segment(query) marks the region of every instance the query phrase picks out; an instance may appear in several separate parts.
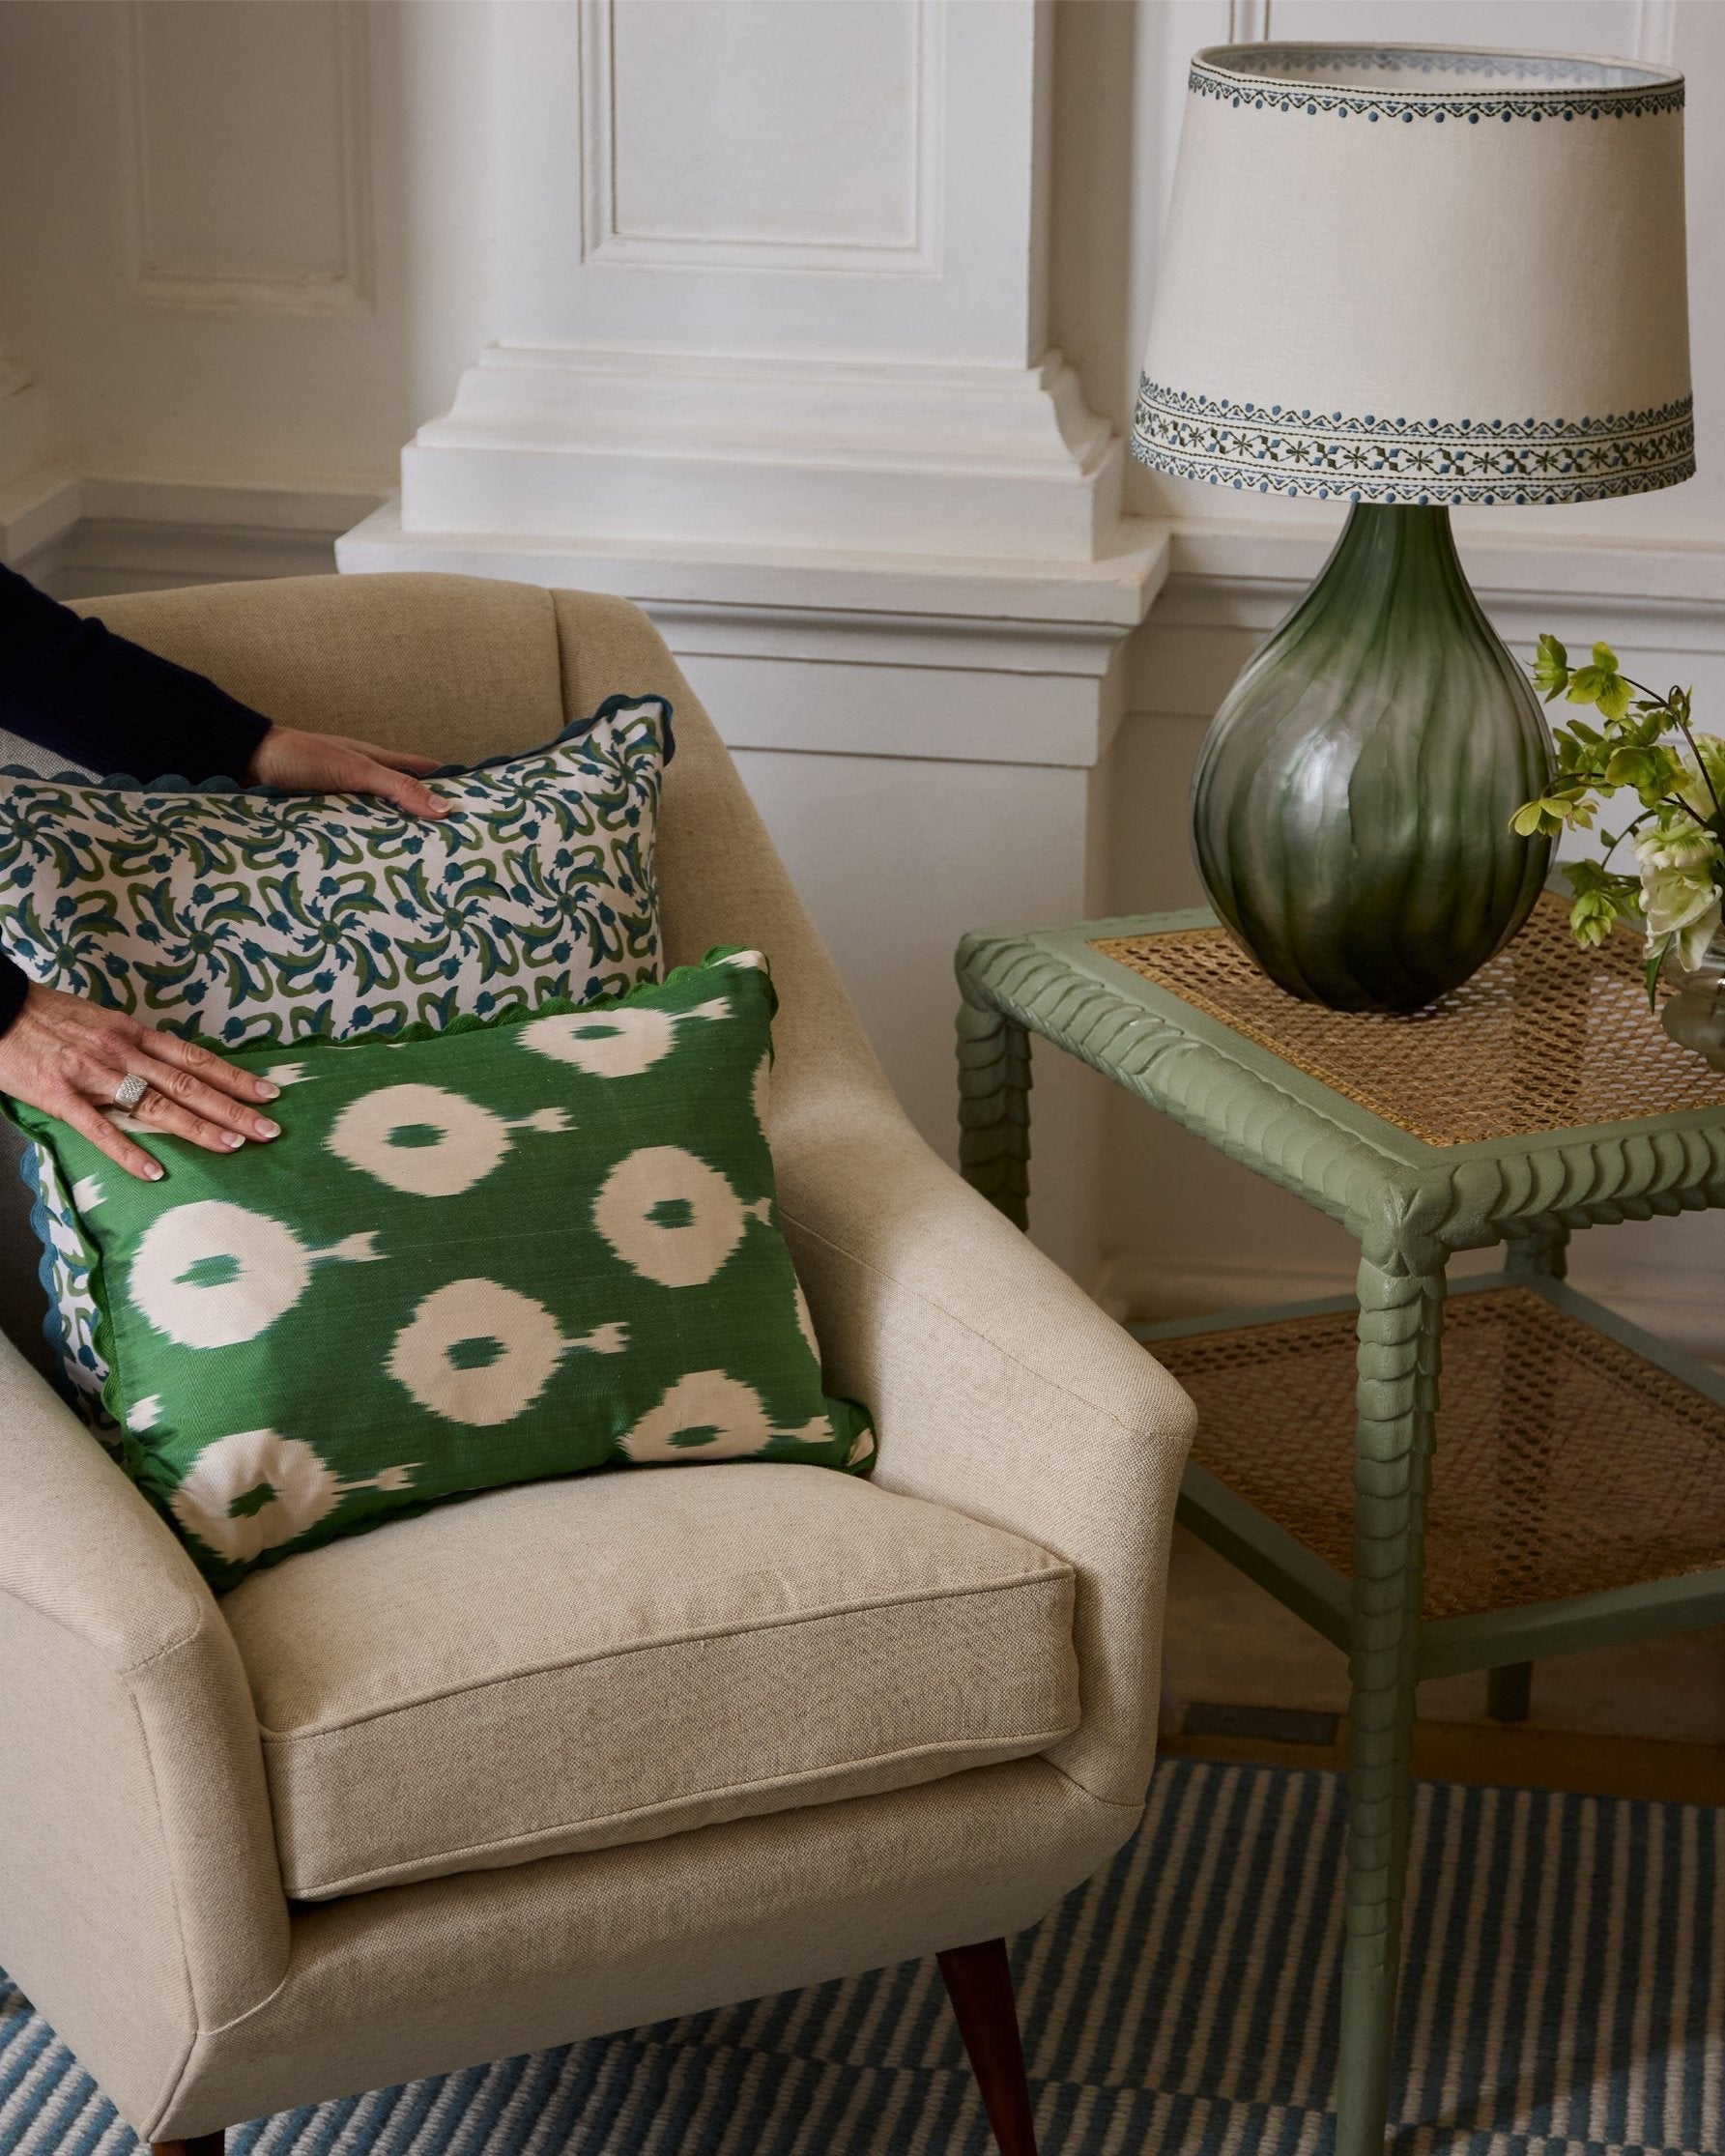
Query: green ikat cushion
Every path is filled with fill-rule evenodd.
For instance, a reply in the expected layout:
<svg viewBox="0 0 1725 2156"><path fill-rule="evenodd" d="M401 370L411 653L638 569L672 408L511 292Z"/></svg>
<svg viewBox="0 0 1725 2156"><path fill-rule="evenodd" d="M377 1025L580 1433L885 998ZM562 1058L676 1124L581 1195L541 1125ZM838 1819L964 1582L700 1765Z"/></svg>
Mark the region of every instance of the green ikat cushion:
<svg viewBox="0 0 1725 2156"><path fill-rule="evenodd" d="M11 768L0 773L0 922L7 951L32 978L230 1050L382 1031L622 994L661 972L654 844L662 767L670 753L670 706L662 698L617 696L544 748L437 775L428 783L451 807L444 822L414 820L387 804L356 795L284 795L265 790L188 791L180 781L104 784ZM99 1430L105 1367L97 1345L86 1252L53 1161L35 1147L25 1161L49 1308L46 1328L69 1391Z"/></svg>
<svg viewBox="0 0 1725 2156"><path fill-rule="evenodd" d="M458 1020L445 1033L304 1044L278 1110L282 1136L222 1158L141 1126L133 1135L168 1170L158 1184L130 1178L63 1124L15 1103L11 1112L49 1158L88 1248L106 1404L121 1428L126 1468L179 1533L211 1583L225 1590L252 1568L459 1493L590 1469L752 1456L867 1470L876 1450L865 1411L823 1395L812 1322L780 1230L765 1123L773 991L760 954L724 952L609 1004L516 1011L496 1021ZM277 1051L242 1050L241 1067L263 1068Z"/></svg>

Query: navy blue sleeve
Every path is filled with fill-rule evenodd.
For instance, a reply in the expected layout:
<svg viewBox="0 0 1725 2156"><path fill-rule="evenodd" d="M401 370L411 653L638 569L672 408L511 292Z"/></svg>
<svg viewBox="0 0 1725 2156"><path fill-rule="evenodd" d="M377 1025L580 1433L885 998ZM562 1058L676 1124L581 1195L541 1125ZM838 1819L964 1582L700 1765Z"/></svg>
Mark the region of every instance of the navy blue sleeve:
<svg viewBox="0 0 1725 2156"><path fill-rule="evenodd" d="M99 620L83 618L0 564L0 727L105 775L123 772L145 779L175 773L197 786L218 775L241 780L271 722L208 680L111 632ZM0 1034L14 1020L29 983L11 961L0 958Z"/></svg>
<svg viewBox="0 0 1725 2156"><path fill-rule="evenodd" d="M29 979L10 958L0 954L0 1037L5 1033L18 1014L30 985Z"/></svg>
<svg viewBox="0 0 1725 2156"><path fill-rule="evenodd" d="M197 786L219 774L241 780L271 722L205 678L110 632L100 620L81 618L11 570L0 565L0 726L102 774L123 772L144 779L176 773Z"/></svg>

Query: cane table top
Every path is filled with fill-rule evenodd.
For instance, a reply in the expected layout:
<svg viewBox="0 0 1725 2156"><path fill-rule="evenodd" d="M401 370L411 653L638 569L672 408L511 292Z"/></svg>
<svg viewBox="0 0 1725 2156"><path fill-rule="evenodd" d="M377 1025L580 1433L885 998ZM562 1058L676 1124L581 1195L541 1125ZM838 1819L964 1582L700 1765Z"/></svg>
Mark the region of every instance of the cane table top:
<svg viewBox="0 0 1725 2156"><path fill-rule="evenodd" d="M1647 1005L1640 937L1620 930L1600 951L1582 952L1569 935L1564 900L1545 892L1522 933L1474 978L1425 1011L1408 1016L1344 1015L1298 1000L1269 981L1220 926L1186 927L1093 938L1090 946L1428 1146L1462 1145L1629 1121L1684 1110L1725 1108L1725 1077L1669 1039Z"/></svg>

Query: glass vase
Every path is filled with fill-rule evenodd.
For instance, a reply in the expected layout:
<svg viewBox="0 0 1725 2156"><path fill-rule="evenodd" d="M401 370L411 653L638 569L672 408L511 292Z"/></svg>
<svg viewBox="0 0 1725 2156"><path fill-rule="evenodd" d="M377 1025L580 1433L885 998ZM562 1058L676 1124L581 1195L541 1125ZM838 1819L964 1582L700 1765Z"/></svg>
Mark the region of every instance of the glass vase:
<svg viewBox="0 0 1725 2156"><path fill-rule="evenodd" d="M1549 844L1511 833L1511 813L1541 791L1550 768L1551 739L1527 676L1491 627L1464 577L1444 505L1357 503L1319 579L1243 672L1205 737L1193 786L1193 836L1199 871L1219 916L1270 977L1293 994L1338 1010L1405 1012L1423 1007L1475 973L1527 920L1547 871Z"/></svg>
<svg viewBox="0 0 1725 2156"><path fill-rule="evenodd" d="M1725 1070L1725 926L1715 933L1698 966L1682 970L1668 962L1663 977L1675 983L1676 992L1667 997L1660 1008L1660 1024L1671 1039L1704 1058L1712 1068Z"/></svg>

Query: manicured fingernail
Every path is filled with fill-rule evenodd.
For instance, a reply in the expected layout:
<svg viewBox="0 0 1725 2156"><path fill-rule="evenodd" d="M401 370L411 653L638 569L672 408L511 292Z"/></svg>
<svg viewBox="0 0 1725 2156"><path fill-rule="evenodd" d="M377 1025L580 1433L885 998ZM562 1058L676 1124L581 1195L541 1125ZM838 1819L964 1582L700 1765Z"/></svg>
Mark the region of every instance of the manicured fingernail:
<svg viewBox="0 0 1725 2156"><path fill-rule="evenodd" d="M279 1097L281 1088L270 1080L261 1078L255 1081L255 1089L258 1099L273 1100Z"/></svg>
<svg viewBox="0 0 1725 2156"><path fill-rule="evenodd" d="M164 1179L165 1170L160 1164L153 1162L147 1166L146 1173L149 1180L158 1181Z"/></svg>
<svg viewBox="0 0 1725 2156"><path fill-rule="evenodd" d="M234 1132L227 1132L222 1134L222 1141L229 1149L236 1149L243 1145L245 1141L244 1135Z"/></svg>
<svg viewBox="0 0 1725 2156"><path fill-rule="evenodd" d="M270 1139L279 1135L279 1126L265 1118L259 1117L254 1120L254 1130L261 1138Z"/></svg>

